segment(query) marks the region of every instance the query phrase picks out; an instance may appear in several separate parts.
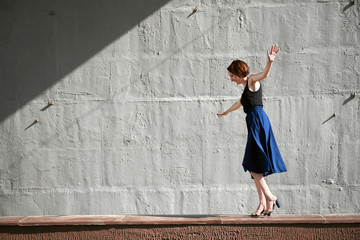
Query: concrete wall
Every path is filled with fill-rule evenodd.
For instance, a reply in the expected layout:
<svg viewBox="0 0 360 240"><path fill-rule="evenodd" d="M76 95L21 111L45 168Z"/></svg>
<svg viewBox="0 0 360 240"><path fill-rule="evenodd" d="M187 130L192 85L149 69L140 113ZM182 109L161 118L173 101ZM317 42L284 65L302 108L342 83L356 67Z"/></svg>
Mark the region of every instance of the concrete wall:
<svg viewBox="0 0 360 240"><path fill-rule="evenodd" d="M345 213L360 212L360 130L359 126L360 64L359 4L349 7L344 11L350 1L280 1L229 1L202 0L112 1L24 1L1 0L0 8L0 215L131 214L247 214L256 208L258 199L254 185L248 173L243 173L242 162L247 133L243 109L220 119L215 114L233 105L242 93L242 88L229 81L226 69L233 59L239 58L248 62L254 72L261 71L266 63L266 52L272 44L279 43L281 50L269 76L264 82L264 108L270 118L275 136L288 169L287 173L267 177L270 187L284 205L277 213ZM195 6L199 6L198 12L187 18ZM46 108L48 101L54 101L54 105ZM32 125L36 118L40 121Z"/></svg>

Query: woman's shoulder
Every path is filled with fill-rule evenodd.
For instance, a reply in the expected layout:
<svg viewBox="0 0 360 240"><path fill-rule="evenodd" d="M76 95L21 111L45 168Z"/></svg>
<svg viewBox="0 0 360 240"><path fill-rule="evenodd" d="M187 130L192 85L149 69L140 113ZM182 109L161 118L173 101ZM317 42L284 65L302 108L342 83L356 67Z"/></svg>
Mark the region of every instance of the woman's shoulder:
<svg viewBox="0 0 360 240"><path fill-rule="evenodd" d="M255 78L254 80L255 76L254 78L255 74L252 74L248 76L248 80L249 84L254 84L255 80Z"/></svg>

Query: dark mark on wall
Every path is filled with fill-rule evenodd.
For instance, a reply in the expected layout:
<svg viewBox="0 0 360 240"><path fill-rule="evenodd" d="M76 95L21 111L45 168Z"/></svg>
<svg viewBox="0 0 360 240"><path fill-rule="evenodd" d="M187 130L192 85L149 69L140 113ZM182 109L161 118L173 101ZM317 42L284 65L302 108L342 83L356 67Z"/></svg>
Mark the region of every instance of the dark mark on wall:
<svg viewBox="0 0 360 240"><path fill-rule="evenodd" d="M343 12L344 12L348 9L352 7L354 4L355 6L355 0L350 0L349 4L347 5L343 8Z"/></svg>
<svg viewBox="0 0 360 240"><path fill-rule="evenodd" d="M50 101L49 101L47 105L39 111L44 111L53 105L54 105L54 102Z"/></svg>
<svg viewBox="0 0 360 240"><path fill-rule="evenodd" d="M39 121L37 118L33 123L31 123L27 128L26 127L24 131L25 131L34 125L40 122Z"/></svg>
<svg viewBox="0 0 360 240"><path fill-rule="evenodd" d="M186 17L188 18L194 14L198 11L198 7L196 7L192 10L194 11Z"/></svg>
<svg viewBox="0 0 360 240"><path fill-rule="evenodd" d="M328 121L336 116L336 115L334 112L329 118L322 123L323 124L324 124Z"/></svg>
<svg viewBox="0 0 360 240"><path fill-rule="evenodd" d="M348 102L355 98L356 94L355 96L355 93L351 93L349 97L345 100L344 99L343 105L347 104Z"/></svg>

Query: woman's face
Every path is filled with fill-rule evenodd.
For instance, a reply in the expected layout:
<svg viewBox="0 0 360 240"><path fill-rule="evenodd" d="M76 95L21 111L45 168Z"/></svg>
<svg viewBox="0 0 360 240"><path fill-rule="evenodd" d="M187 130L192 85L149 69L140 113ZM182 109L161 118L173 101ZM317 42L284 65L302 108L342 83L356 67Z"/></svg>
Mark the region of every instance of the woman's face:
<svg viewBox="0 0 360 240"><path fill-rule="evenodd" d="M229 76L232 82L235 82L237 84L244 84L246 81L244 77L242 78L238 77L240 76L235 75L228 71Z"/></svg>

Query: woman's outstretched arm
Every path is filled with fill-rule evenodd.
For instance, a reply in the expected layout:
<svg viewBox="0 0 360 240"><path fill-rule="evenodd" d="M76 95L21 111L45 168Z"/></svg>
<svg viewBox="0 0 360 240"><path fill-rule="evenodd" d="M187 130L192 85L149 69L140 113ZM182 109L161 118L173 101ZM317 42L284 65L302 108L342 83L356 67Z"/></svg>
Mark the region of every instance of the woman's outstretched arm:
<svg viewBox="0 0 360 240"><path fill-rule="evenodd" d="M267 77L270 71L272 64L276 57L276 56L280 49L277 44L274 46L272 46L271 51L267 51L268 59L267 63L263 72L255 74L252 74L250 77L251 81L254 83L258 81L260 81Z"/></svg>
<svg viewBox="0 0 360 240"><path fill-rule="evenodd" d="M227 115L229 113L238 109L242 106L241 101L241 97L237 102L232 105L229 109L221 113L216 114L219 116L217 117L219 117Z"/></svg>

